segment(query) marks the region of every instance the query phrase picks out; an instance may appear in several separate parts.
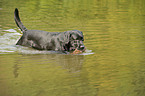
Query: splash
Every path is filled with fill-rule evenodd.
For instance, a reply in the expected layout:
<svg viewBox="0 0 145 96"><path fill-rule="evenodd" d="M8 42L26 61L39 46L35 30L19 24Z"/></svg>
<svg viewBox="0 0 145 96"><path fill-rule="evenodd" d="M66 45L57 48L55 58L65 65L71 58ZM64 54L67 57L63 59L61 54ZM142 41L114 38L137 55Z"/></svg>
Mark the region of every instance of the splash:
<svg viewBox="0 0 145 96"><path fill-rule="evenodd" d="M12 53L16 51L18 49L14 46L17 40L21 34L16 31L17 30L11 29L7 29L9 30L4 30L0 32L0 33L4 33L1 35L0 36L0 54Z"/></svg>

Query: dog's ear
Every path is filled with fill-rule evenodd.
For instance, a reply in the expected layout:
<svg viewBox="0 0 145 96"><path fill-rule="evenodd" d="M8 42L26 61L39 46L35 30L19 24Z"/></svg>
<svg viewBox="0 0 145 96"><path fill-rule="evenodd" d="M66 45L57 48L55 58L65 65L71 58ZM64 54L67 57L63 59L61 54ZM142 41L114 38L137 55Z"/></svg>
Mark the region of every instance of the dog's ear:
<svg viewBox="0 0 145 96"><path fill-rule="evenodd" d="M68 32L63 32L65 33L61 35L59 39L62 43L67 44L69 43L70 39L70 33Z"/></svg>
<svg viewBox="0 0 145 96"><path fill-rule="evenodd" d="M73 30L70 37L70 40L80 40L84 41L83 34L82 32L77 30Z"/></svg>
<svg viewBox="0 0 145 96"><path fill-rule="evenodd" d="M70 37L71 40L76 40L78 38L77 34L71 34Z"/></svg>

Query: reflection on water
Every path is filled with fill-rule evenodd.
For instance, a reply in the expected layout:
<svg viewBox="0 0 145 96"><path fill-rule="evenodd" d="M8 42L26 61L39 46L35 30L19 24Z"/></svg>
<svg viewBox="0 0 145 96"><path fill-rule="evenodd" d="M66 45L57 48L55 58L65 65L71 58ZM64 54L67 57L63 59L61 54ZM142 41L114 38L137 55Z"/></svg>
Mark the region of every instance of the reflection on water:
<svg viewBox="0 0 145 96"><path fill-rule="evenodd" d="M145 60L145 36L144 32L145 28L145 15L144 0L137 1L119 0L114 1L98 0L82 0L76 0L72 1L62 0L23 0L19 1L13 0L2 0L0 3L0 62L0 91L0 96L70 96L145 96L145 64L144 66ZM19 38L20 38L21 34L16 25L13 18L13 13L16 6L20 11L20 16L22 21L27 28L30 29L42 30L52 32L62 32L67 30L71 30L75 29L83 31L84 36L85 40L84 43L87 48L87 52L79 55L66 55L51 51L40 51L32 49L27 47L17 46L15 44Z"/></svg>
<svg viewBox="0 0 145 96"><path fill-rule="evenodd" d="M2 68L6 68L3 70L7 70L7 72L2 71L2 80L1 78L2 84L7 85L7 82L10 82L11 84L7 86L15 86L14 90L16 90L17 91L13 91L13 89L8 90L11 92L12 96L13 94L17 96L23 94L23 96L25 95L34 94L40 96L43 94L46 95L56 95L60 94L65 95L61 93L66 90L66 94L72 93L70 94L75 95L77 91L77 90L81 90L76 94L85 94L84 91L90 89L88 86L88 81L86 75L88 74L81 74L81 71L85 70L83 69L84 57L83 55L68 55L55 54L51 55L3 55L1 58L3 59L2 63L5 64L10 64L8 65L2 65L1 69ZM11 56L11 60L7 61L6 58L7 57ZM5 91L5 89L1 89L2 91L3 95L4 94L3 91ZM90 94L90 91L89 93L86 94ZM9 70L6 69L8 68Z"/></svg>
<svg viewBox="0 0 145 96"><path fill-rule="evenodd" d="M24 59L30 59L28 60L32 62L27 66L32 66L30 65L34 66L38 64L39 66L40 68L40 66L43 67L43 65L48 64L46 65L49 66L50 66L50 65L48 65L50 63L51 65L52 66L58 66L62 68L60 69L66 69L66 72L71 73L75 73L80 72L80 71L82 67L84 56L80 55L67 55L53 54L54 55L50 54L52 55L32 55L26 56L28 55L23 55L22 59L23 58ZM18 60L21 59L19 58L18 58L17 62L13 67L14 69L13 74L14 72L14 77L17 78L19 74L19 70L21 70L22 66L20 68L20 63L21 65L23 61ZM76 61L73 61L74 60ZM51 64L52 63L54 64Z"/></svg>

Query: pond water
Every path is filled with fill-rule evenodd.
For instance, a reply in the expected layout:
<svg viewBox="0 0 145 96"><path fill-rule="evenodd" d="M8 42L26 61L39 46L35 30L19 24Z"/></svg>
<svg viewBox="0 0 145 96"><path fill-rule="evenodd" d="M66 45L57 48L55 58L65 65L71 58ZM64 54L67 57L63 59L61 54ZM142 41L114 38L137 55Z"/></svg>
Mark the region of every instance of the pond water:
<svg viewBox="0 0 145 96"><path fill-rule="evenodd" d="M145 25L145 0L76 0L9 0L1 0L0 3L0 72L0 96L145 96ZM32 29L41 30L52 32L64 32L64 31L77 29L83 32L85 40L84 43L87 48L86 52L82 54L76 55L72 55L58 54L57 52L49 51L40 51L25 47L20 46L16 46L15 44L22 34L15 24L14 17L14 8L18 8L20 12L20 17L23 23L28 29Z"/></svg>

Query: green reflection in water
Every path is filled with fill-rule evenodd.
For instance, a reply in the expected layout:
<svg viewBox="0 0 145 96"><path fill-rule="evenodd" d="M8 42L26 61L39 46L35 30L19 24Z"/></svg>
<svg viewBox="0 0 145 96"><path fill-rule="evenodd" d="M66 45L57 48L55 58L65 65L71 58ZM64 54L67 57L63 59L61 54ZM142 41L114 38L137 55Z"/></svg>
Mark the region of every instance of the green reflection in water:
<svg viewBox="0 0 145 96"><path fill-rule="evenodd" d="M85 44L88 50L92 50L95 54L86 56L78 55L64 55L56 54L40 55L20 54L16 52L13 54L1 54L0 57L0 91L0 95L5 96L72 96L145 96L145 67L144 62L145 54L144 49L145 51L145 36L144 32L145 26L145 10L144 5L145 1L141 0L139 1L131 0L110 0L112 1L104 0L75 0L71 1L65 0L27 0L23 1L11 0L2 0L0 3L0 19L0 35L7 33L2 30L17 28L13 19L13 12L15 7L19 8L20 12L20 16L25 26L29 29L33 29L49 31L55 32L56 31L64 31L68 30L77 29L83 31L85 36Z"/></svg>

